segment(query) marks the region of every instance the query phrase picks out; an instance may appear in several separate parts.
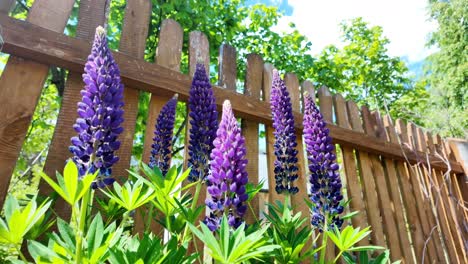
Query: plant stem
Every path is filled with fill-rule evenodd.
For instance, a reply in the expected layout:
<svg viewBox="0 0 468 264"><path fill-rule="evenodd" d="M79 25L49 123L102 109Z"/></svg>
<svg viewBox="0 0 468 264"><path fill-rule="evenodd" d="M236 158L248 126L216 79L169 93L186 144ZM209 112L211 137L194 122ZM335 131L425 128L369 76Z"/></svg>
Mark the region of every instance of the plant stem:
<svg viewBox="0 0 468 264"><path fill-rule="evenodd" d="M255 222L258 222L258 219L253 209L253 207L252 207L250 202L247 202L248 206L250 209L253 216L254 216Z"/></svg>
<svg viewBox="0 0 468 264"><path fill-rule="evenodd" d="M78 215L79 217L79 221L78 230L76 233L76 264L79 264L83 262L81 261L82 255L82 245L87 214L89 201L91 195L91 191L89 188L88 190L84 195L81 202L81 207Z"/></svg>
<svg viewBox="0 0 468 264"><path fill-rule="evenodd" d="M327 236L328 221L327 216L325 216L325 220L324 222L323 229L322 246L321 244L322 248L320 254L320 262L318 263L325 264L325 259L327 243L328 235Z"/></svg>
<svg viewBox="0 0 468 264"><path fill-rule="evenodd" d="M147 220L145 226L144 232L147 233L149 232L150 227L153 216L153 214L154 204L152 203L151 202L150 207L148 211Z"/></svg>
<svg viewBox="0 0 468 264"><path fill-rule="evenodd" d="M202 180L199 180L196 185L195 187L195 191L191 206L191 211L194 212L197 206L197 204L199 197L201 189L201 188L203 184ZM182 241L184 241L186 236L190 234L190 230L189 230L188 226L186 226L183 234Z"/></svg>
<svg viewBox="0 0 468 264"><path fill-rule="evenodd" d="M21 251L21 248L16 245L15 247L22 261L26 263L29 263L26 258Z"/></svg>
<svg viewBox="0 0 468 264"><path fill-rule="evenodd" d="M336 263L343 252L344 251L340 251L338 255L336 257L333 262Z"/></svg>

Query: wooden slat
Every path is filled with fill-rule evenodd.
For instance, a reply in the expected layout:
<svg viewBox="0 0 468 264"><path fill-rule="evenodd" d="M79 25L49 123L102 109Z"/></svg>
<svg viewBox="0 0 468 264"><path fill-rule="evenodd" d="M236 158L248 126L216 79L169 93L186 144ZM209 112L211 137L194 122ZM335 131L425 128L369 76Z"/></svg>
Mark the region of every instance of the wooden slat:
<svg viewBox="0 0 468 264"><path fill-rule="evenodd" d="M283 202L284 200L283 196L278 194L275 189L276 184L275 182L274 163L276 158L274 154L274 145L275 141L274 130L273 126L270 124L265 124L266 138L266 149L268 172L268 190L269 188L268 197L268 202L271 204L275 203L276 200ZM273 69L274 69L273 65L266 63L263 70L263 89L264 101L268 102L268 106L270 104L272 83Z"/></svg>
<svg viewBox="0 0 468 264"><path fill-rule="evenodd" d="M395 220L395 214L393 206L392 208L393 202L390 197L387 185L385 172L379 157L375 155L370 155L372 166L372 170L374 174L374 179L376 184L380 205L380 210L383 221L384 229L391 254L392 262L401 259L403 255L400 245L397 226ZM369 135L373 135L385 141L386 137L385 130L382 122L380 122L380 118L377 114L378 119L369 112L368 108L363 106L361 110L365 131Z"/></svg>
<svg viewBox="0 0 468 264"><path fill-rule="evenodd" d="M436 243L436 231L434 221L432 212L429 212L428 209L429 200L428 191L425 182L423 173L420 166L417 164L410 167L409 169L413 171L412 184L418 206L417 207L419 211L419 215L422 220L423 228L424 233L427 244L426 250L428 253L431 261L443 261L439 259ZM407 126L408 140L410 141L406 142L415 150L418 150L417 139L417 131L415 125L412 123L408 123Z"/></svg>
<svg viewBox="0 0 468 264"><path fill-rule="evenodd" d="M320 87L318 91L317 91L319 99L319 105L320 111L322 114L325 120L330 123L333 123L333 107L331 94L328 88L324 86L323 86L321 87ZM333 246L327 246L326 253L326 259L334 259L335 253L335 249L337 249ZM333 245L333 242L329 239L327 242L328 245ZM332 151L334 152L332 153L336 155L336 151Z"/></svg>
<svg viewBox="0 0 468 264"><path fill-rule="evenodd" d="M374 178L372 170L372 163L368 153L363 151L356 150L356 156L358 160L358 167L360 172L363 185L364 195L364 199L368 202L366 203L367 215L367 219L372 228L371 239L371 244L382 246L386 246L383 231L382 222ZM360 132L364 132L362 123L358 107L354 102L348 100L347 104L348 114L352 129Z"/></svg>
<svg viewBox="0 0 468 264"><path fill-rule="evenodd" d="M14 7L16 2L16 0L5 0L1 2L0 3L0 13L8 14Z"/></svg>
<svg viewBox="0 0 468 264"><path fill-rule="evenodd" d="M399 236L400 246L401 247L405 262L408 263L416 262L415 256L412 250L411 244L409 238L409 234L406 225L406 221L404 213L404 207L401 195L402 189L399 188L399 184L397 170L397 166L394 161L383 157L383 163L384 161L388 185L389 190L393 204ZM394 125L389 115L384 116L383 124L386 129L385 134L387 135L386 140L392 142L398 142L398 140Z"/></svg>
<svg viewBox="0 0 468 264"><path fill-rule="evenodd" d="M146 40L148 33L149 21L151 14L151 2L144 0L138 0L136 1L129 1L126 6L123 26L120 43L120 51L139 58L144 58L146 44ZM130 87L125 87L124 92L124 121L122 125L124 131L120 136L121 146L117 153L120 158L119 162L113 167L113 174L117 176L124 176L126 179L127 173L126 171L130 165L133 142L138 109L138 103L139 91ZM144 224L141 217L141 214L138 210L135 217L134 231L142 234L144 230Z"/></svg>
<svg viewBox="0 0 468 264"><path fill-rule="evenodd" d="M151 2L146 0L138 0L134 1L129 1L126 6L124 19L120 42L120 46L119 50L135 57L143 59L145 51L147 34L148 36L149 21L151 14ZM138 99L139 91L131 87L124 87L124 122L121 124L125 131L118 137L122 144L116 154L120 159L118 163L114 165L113 170L114 177L122 177L127 178L127 170L130 165L134 136L136 121L138 110Z"/></svg>
<svg viewBox="0 0 468 264"><path fill-rule="evenodd" d="M423 241L421 245L415 245L415 249L421 251L420 260L421 262L424 257L425 262L437 261L437 258L435 250L435 246L431 239L427 239L431 229L426 214L424 207L423 198L419 179L419 175L417 172L417 165L414 167L406 163L406 168L409 174L409 184L411 184L415 201L415 205L414 209L416 209L419 217L421 228L422 226ZM400 134L400 139L403 145L408 146L412 148L410 136L407 129L406 125L399 120L397 120L397 129Z"/></svg>
<svg viewBox="0 0 468 264"><path fill-rule="evenodd" d="M451 263L462 263L459 258L457 251L457 245L454 239L450 230L450 224L447 216L446 205L446 201L442 198L443 192L441 186L439 183L443 177L443 173L437 170L433 170L434 178L433 176L435 188L433 199L438 215L442 232L442 237L444 240L448 255ZM433 154L435 154L435 148L432 135L429 133L425 133L425 139L427 143L429 151Z"/></svg>
<svg viewBox="0 0 468 264"><path fill-rule="evenodd" d="M303 93L307 92L312 98L315 103L316 101L315 88L313 84L309 81L307 80L303 82L301 86L302 92ZM304 105L303 98L302 100L303 104L301 105Z"/></svg>
<svg viewBox="0 0 468 264"><path fill-rule="evenodd" d="M0 114L2 117L0 121L0 208L2 208L8 190L10 179L14 169L24 140L43 86L48 73L48 66L14 56L10 56L0 77ZM74 1L70 0L63 1L37 0L31 8L27 19L30 23L35 24L48 29L54 32L62 33L72 10ZM2 35L4 42L9 38L3 34L3 23L0 23L2 26ZM41 19L45 14L51 16L48 20Z"/></svg>
<svg viewBox="0 0 468 264"><path fill-rule="evenodd" d="M191 79L195 72L197 63L203 63L208 76L210 75L209 72L210 60L209 43L206 35L198 31L189 33L189 72ZM184 160L184 165L187 169L189 156L188 150L190 135L189 131L191 127L189 118L187 118L186 129L185 145ZM205 201L207 197L207 191L206 184L202 185L198 200L197 205L204 205ZM202 259L204 254L203 249L203 242L196 238L194 238ZM206 214L205 206L203 210L194 224L197 224L205 218ZM190 243L188 250L190 252L195 252L196 250L194 246L194 243ZM193 197L195 193L195 187L188 189L188 191ZM187 117L188 115L188 108L187 106Z"/></svg>
<svg viewBox="0 0 468 264"><path fill-rule="evenodd" d="M441 262L447 262L444 251L443 242L440 237L441 229L437 214L436 206L434 202L434 197L433 192L437 190L435 190L434 177L431 166L427 164L424 155L422 165L420 166L420 170L422 178L421 179L425 185L426 193L425 207L427 215L429 215L429 219L431 227L436 226L431 236L434 241L437 251L437 255ZM422 129L418 127L415 132L416 140L416 146L419 151L427 153L430 153L430 150L428 150L424 133Z"/></svg>
<svg viewBox="0 0 468 264"><path fill-rule="evenodd" d="M295 186L299 188L299 192L291 197L291 204L296 212L301 212L303 217L307 217L308 221L306 222L310 222L309 213L309 208L305 202L304 199L308 197L307 186L308 176L309 174L305 167L304 146L302 135L302 133L296 133L297 149L298 153L297 156L298 160L297 164L298 168L298 178L295 183ZM287 73L284 80L287 88L290 94L290 99L291 97L293 111L301 112L300 105L301 96L298 78L295 74Z"/></svg>
<svg viewBox="0 0 468 264"><path fill-rule="evenodd" d="M254 121L246 120L242 120L242 133L245 138L245 142L248 149L246 156L248 163L246 168L249 176L249 182L255 184L259 184L259 173L258 169L259 155L259 123ZM246 73L244 89L244 93L256 98L260 99L262 83L263 67L264 65L262 57L256 54L247 55ZM246 222L251 225L259 217L260 209L260 203L257 195L251 202L252 211L248 210L246 217Z"/></svg>
<svg viewBox="0 0 468 264"><path fill-rule="evenodd" d="M89 43L49 31L31 24L0 15L0 21L2 25L5 42L3 50L8 53L39 61L64 67L73 71L82 71L89 51ZM181 101L187 100L191 77L187 75L156 65L139 60L119 52L115 52L114 56L121 69L124 84L159 95L171 96L177 92ZM404 153L398 144L383 142L359 132L338 127L330 123L328 126L335 143L347 145L367 152L374 153L405 161L405 156L412 163L416 163L423 153L414 152L404 147ZM271 125L271 115L268 103L256 100L247 96L236 94L215 86L214 93L217 98L229 99L237 116L243 118L251 119L255 121ZM447 168L446 164L440 161L440 159L431 155L429 159L434 166L443 169ZM457 162L451 159L450 163L452 170L456 173L462 173L464 168ZM296 129L302 129L302 116L295 112Z"/></svg>
<svg viewBox="0 0 468 264"><path fill-rule="evenodd" d="M231 91L236 91L237 68L236 61L236 52L235 48L228 44L224 44L220 46L219 55L219 68L218 75L219 73L219 78L218 82L220 87Z"/></svg>
<svg viewBox="0 0 468 264"><path fill-rule="evenodd" d="M425 241L422 225L422 221L419 217L417 207L418 207L411 181L414 177L412 170L409 169L403 161L396 161L396 166L400 181L401 192L405 206L408 219L409 229L412 236L412 241L416 257L418 263L421 263L423 256L423 249ZM395 127L399 134L400 139L392 137L389 140L395 143L401 141L401 145L408 141L407 137L406 126L402 120L396 120ZM426 250L425 263L429 263Z"/></svg>
<svg viewBox="0 0 468 264"><path fill-rule="evenodd" d="M157 50L156 59L157 64L175 71L179 71L181 59L183 39L183 31L179 24L175 21L170 19L167 19L162 22ZM146 126L143 153L143 160L145 163L149 163L152 148L155 125L160 111L170 98L171 97L159 96L152 94L151 97L148 109L148 116L146 122ZM156 234L162 234L163 230L160 224L152 220L150 229ZM144 225L140 218L142 214L137 214L136 221L135 219L136 225L140 226Z"/></svg>
<svg viewBox="0 0 468 264"><path fill-rule="evenodd" d="M444 202L447 216L448 217L449 225L452 236L456 242L458 255L459 257L462 256L466 261L466 238L464 237L462 229L457 216L457 208L458 202L454 194L452 182L454 178L449 171L443 173L443 177L438 181L442 192L442 198ZM441 155L447 157L447 154L444 141L442 139L438 134L435 139L437 152Z"/></svg>
<svg viewBox="0 0 468 264"><path fill-rule="evenodd" d="M362 196L362 189L356 165L356 161L353 149L346 146L341 146L342 153L347 186L348 199L350 199L350 212L356 211L360 212L351 219L354 227L359 227L362 229L368 226L366 214L365 202ZM348 115L344 98L339 94L334 96L333 97L334 107L337 124L344 128L351 129L350 123L348 119ZM367 245L369 244L367 240L361 240L360 245Z"/></svg>
<svg viewBox="0 0 468 264"><path fill-rule="evenodd" d="M68 149L71 144L69 139L77 133L73 130L73 125L78 117L76 105L81 99L80 92L84 86L82 79L82 75L78 72L70 72L67 79L56 126L46 161L44 170L49 176L54 177L56 171L62 171L67 159L72 156ZM98 0L94 1L88 0L80 0L79 18L76 33L76 39L86 40L88 44L88 55L91 50L91 42L94 38L95 30L99 25L103 25L105 21L105 12L107 0ZM65 219L69 218L71 213L68 205L60 199L56 203L56 211L58 215ZM39 189L41 195L50 195L53 191L45 181L41 181Z"/></svg>

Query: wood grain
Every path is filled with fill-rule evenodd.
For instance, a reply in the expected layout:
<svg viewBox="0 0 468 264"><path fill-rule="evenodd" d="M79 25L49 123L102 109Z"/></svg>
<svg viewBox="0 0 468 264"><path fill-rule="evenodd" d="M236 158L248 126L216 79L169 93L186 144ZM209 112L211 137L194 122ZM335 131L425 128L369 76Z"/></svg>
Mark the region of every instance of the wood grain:
<svg viewBox="0 0 468 264"><path fill-rule="evenodd" d="M75 71L82 71L89 51L89 43L52 32L23 21L19 21L0 14L0 22L3 28L3 34L5 38L4 51L8 53L45 63L57 65ZM159 95L171 96L175 93L179 94L181 102L187 100L191 77L187 75L153 64L134 58L119 52L114 52L114 56L121 69L122 80L126 85ZM354 148L400 160L406 160L405 156L412 163L417 163L419 157L425 154L414 152L405 147L401 148L398 144L383 142L375 138L356 131L344 129L329 122L328 126L335 143L346 145ZM217 98L229 99L237 116L243 118L251 119L255 121L271 125L271 115L268 102L264 102L214 86L214 93ZM429 160L436 168L447 169L446 165L437 157L430 155ZM463 173L463 167L452 158L449 162L454 173ZM302 117L299 113L295 113L296 128L302 130ZM217 103L221 105L222 101Z"/></svg>
<svg viewBox="0 0 468 264"><path fill-rule="evenodd" d="M409 231L406 226L407 224L406 217L404 213L404 205L400 195L403 191L399 186L398 175L397 170L397 166L394 160L383 157L383 160L386 173L389 192L390 192L396 219L396 223L398 230L400 244L404 258L403 260L408 263L416 262L415 256L410 242L409 235ZM386 130L386 140L390 142L398 142L398 137L394 128L394 123L388 115L385 115L383 121L383 125Z"/></svg>
<svg viewBox="0 0 468 264"><path fill-rule="evenodd" d="M150 1L144 0L138 0L136 1L129 1L126 6L123 26L120 43L120 51L132 56L143 59L145 50L151 12L151 5ZM117 176L123 176L126 180L127 174L126 170L129 169L130 165L134 136L136 122L138 111L138 104L139 90L126 86L124 89L124 121L122 125L124 131L120 136L121 146L117 153L120 158L119 162L113 166L113 174ZM141 212L137 210L134 221L134 231L143 235L144 229L144 222L142 218Z"/></svg>
<svg viewBox="0 0 468 264"><path fill-rule="evenodd" d="M341 146L341 149L343 157L343 162L346 178L348 198L351 200L350 205L350 212L356 211L360 212L351 219L354 227L359 227L362 229L369 225L367 220L365 204L362 195L362 189L356 165L356 159L352 148L345 146ZM338 125L345 128L350 129L351 127L349 120L345 100L340 94L333 96L333 99L336 119ZM361 240L360 245L367 245L369 244L367 240Z"/></svg>
<svg viewBox="0 0 468 264"><path fill-rule="evenodd" d="M228 44L222 44L219 50L219 58L218 85L222 88L232 91L236 91L237 67L236 61L237 57L235 48Z"/></svg>
<svg viewBox="0 0 468 264"><path fill-rule="evenodd" d="M242 122L242 132L245 139L245 143L248 149L246 156L248 163L246 169L248 173L250 182L256 185L259 183L259 127L259 123L254 121L243 119ZM246 72L244 88L244 93L256 98L260 99L263 80L263 65L264 67L263 59L258 54L249 54L247 57ZM260 214L260 204L259 197L257 196L250 202L252 210L248 210L246 217L246 222L249 224L253 224Z"/></svg>
<svg viewBox="0 0 468 264"><path fill-rule="evenodd" d="M14 56L10 56L0 77L0 105L1 103L0 114L2 117L0 121L0 208L2 208L7 194L10 180L13 172L24 140L27 132L45 81L47 77L49 66L41 64ZM56 33L62 33L65 27L73 7L73 0L68 0L64 1L36 0L29 13L27 21ZM5 42L9 37L3 33L4 24L0 23L2 30L2 37ZM51 16L48 20L41 19L45 15Z"/></svg>
<svg viewBox="0 0 468 264"><path fill-rule="evenodd" d="M180 65L182 52L183 36L183 31L179 24L174 20L170 19L167 19L162 22L156 56L156 63L171 70L176 71L180 71ZM148 109L148 116L146 122L146 126L143 153L143 162L148 164L150 159L155 127L158 116L162 108L171 97L161 96L152 94L151 97ZM163 234L163 229L161 225L155 221L152 221L150 228L155 234ZM135 221L138 226L143 225L140 218L137 217ZM141 214L137 214L138 217Z"/></svg>
<svg viewBox="0 0 468 264"><path fill-rule="evenodd" d="M383 230L381 215L375 183L375 180L373 176L372 165L369 153L356 150L356 155L358 162L358 166L361 177L364 193L364 198L367 202L366 206L367 212L367 219L372 228L371 239L371 244L382 246L386 246ZM348 115L352 129L360 132L364 132L359 110L357 106L354 102L350 101L347 103Z"/></svg>
<svg viewBox="0 0 468 264"><path fill-rule="evenodd" d="M67 159L72 156L68 149L71 144L69 139L77 133L73 130L73 125L78 117L76 105L81 99L80 92L84 86L80 72L70 71L66 81L61 106L52 140L46 161L44 171L50 176L54 178L56 171L62 172ZM105 21L105 16L106 0L81 0L80 4L76 34L76 38L87 42L88 50L88 55L91 50L91 43L94 37L95 30L99 25L103 25ZM56 201L55 209L58 215L64 219L69 219L71 211L69 207L62 199ZM41 181L39 193L43 195L50 195L53 191L45 181Z"/></svg>
<svg viewBox="0 0 468 264"><path fill-rule="evenodd" d="M395 221L395 214L393 206L392 208L393 202L391 199L387 188L386 175L379 156L375 155L369 155L372 164L372 168L379 198L380 210L383 221L383 225L387 243L392 254L390 255L392 261L400 260L403 256L399 241L398 230ZM384 131L383 123L379 126L375 116L370 113L367 107L362 107L361 112L365 130L368 135L373 135L385 140L386 138Z"/></svg>

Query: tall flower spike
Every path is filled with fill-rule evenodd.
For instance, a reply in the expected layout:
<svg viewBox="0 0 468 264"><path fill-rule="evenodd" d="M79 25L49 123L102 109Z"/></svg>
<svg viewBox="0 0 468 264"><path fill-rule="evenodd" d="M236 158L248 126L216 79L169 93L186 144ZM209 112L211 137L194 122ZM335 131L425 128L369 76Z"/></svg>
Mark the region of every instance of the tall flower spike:
<svg viewBox="0 0 468 264"><path fill-rule="evenodd" d="M316 226L320 231L324 230L326 224L328 230L334 226L340 228L343 222L339 217L344 208L339 204L343 198L341 191L342 184L340 178L335 154L333 154L334 148L328 129L322 115L310 95L306 93L304 97L305 101L304 120L304 132L303 130L309 164L311 189L311 199L315 206L312 211L312 225Z"/></svg>
<svg viewBox="0 0 468 264"><path fill-rule="evenodd" d="M123 122L123 86L121 83L119 70L107 45L106 32L102 27L97 27L95 37L91 52L85 65L83 79L85 86L81 93L82 97L82 101L78 103L78 117L73 127L79 135L71 138L71 145L69 149L74 156L72 158L79 168L79 175L83 177L87 172L92 173L99 171L98 177L92 185L93 188L102 188L114 182L114 180L111 176L111 167L120 159L113 153L120 148L120 143L117 139L118 135L122 133L123 129L120 124Z"/></svg>
<svg viewBox="0 0 468 264"><path fill-rule="evenodd" d="M188 150L189 154L188 164L191 169L189 180L193 182L200 180L204 180L208 174L209 168L209 156L213 147L213 141L216 136L216 130L218 126L217 115L218 117L214 94L203 64L197 64L190 91L188 104L190 113L190 122L191 126L190 131L190 137Z"/></svg>
<svg viewBox="0 0 468 264"><path fill-rule="evenodd" d="M214 148L211 154L210 173L207 178L209 187L207 188L210 198L206 200L206 205L211 209L210 216L204 220L210 230L215 231L219 226L222 219L223 215L227 215L229 225L236 228L241 225L247 208L245 204L248 198L246 191L246 185L248 181L248 175L246 171L247 160L245 157L246 153L245 140L241 134L241 130L233 114L230 102L226 100L223 105L223 111L221 123L217 131L217 137L214 141Z"/></svg>
<svg viewBox="0 0 468 264"><path fill-rule="evenodd" d="M177 102L178 95L177 94L165 104L161 110L156 122L153 141L151 154L149 166L152 168L156 166L159 167L164 176L166 174L169 168L172 148L172 141L176 110Z"/></svg>
<svg viewBox="0 0 468 264"><path fill-rule="evenodd" d="M284 82L280 77L278 72L274 69L270 103L272 112L275 141L274 147L276 159L274 163L275 169L274 168L276 185L275 189L278 194L285 193L294 194L298 192L298 188L294 186L294 182L298 177L297 156L298 152L296 149L297 145L294 124L294 119L290 97Z"/></svg>

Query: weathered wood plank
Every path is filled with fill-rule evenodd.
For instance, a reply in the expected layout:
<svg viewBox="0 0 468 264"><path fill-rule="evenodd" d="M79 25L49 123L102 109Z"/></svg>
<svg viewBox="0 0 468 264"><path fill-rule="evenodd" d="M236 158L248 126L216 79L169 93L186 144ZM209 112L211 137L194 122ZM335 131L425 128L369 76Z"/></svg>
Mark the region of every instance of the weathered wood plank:
<svg viewBox="0 0 468 264"><path fill-rule="evenodd" d="M301 212L303 217L307 217L308 221L306 222L310 222L309 213L309 208L303 200L308 197L307 187L308 175L309 175L308 171L305 167L304 146L302 135L302 133L296 133L297 147L298 154L297 155L298 160L297 164L298 168L298 178L295 185L299 188L299 192L291 197L291 204L295 211L296 212ZM295 74L287 73L284 80L291 97L293 111L301 112L300 105L301 95L301 91L299 85L299 80Z"/></svg>
<svg viewBox="0 0 468 264"><path fill-rule="evenodd" d="M156 63L171 70L176 71L180 71L180 65L182 52L183 36L183 30L177 22L171 19L167 19L162 22L156 56ZM159 96L152 94L151 97L148 109L148 116L146 122L146 126L142 161L148 164L150 159L156 122L161 109L171 97ZM163 229L161 225L155 221L152 221L150 228L155 234L163 234ZM141 218L141 214L137 214L135 221L137 226L143 226L143 222Z"/></svg>
<svg viewBox="0 0 468 264"><path fill-rule="evenodd" d="M372 164L369 153L356 150L356 156L358 160L358 166L361 176L364 193L364 198L367 203L367 220L372 227L371 240L372 245L386 246L383 230L380 210L379 205L379 201L376 190L375 181L372 170ZM347 103L349 119L351 123L351 127L355 130L360 132L364 132L359 110L356 104L349 100Z"/></svg>
<svg viewBox="0 0 468 264"><path fill-rule="evenodd" d="M402 251L404 255L404 261L407 263L411 263L416 261L411 245L409 238L409 234L406 225L406 221L404 213L404 206L402 201L400 195L403 190L399 188L399 184L397 170L397 166L394 161L387 158L383 157L387 179L389 190L393 204L397 227L398 228L400 244ZM398 137L395 130L394 125L389 115L384 115L383 125L386 130L386 140L390 142L398 142Z"/></svg>
<svg viewBox="0 0 468 264"><path fill-rule="evenodd" d="M396 261L402 258L403 256L399 241L398 230L395 221L395 215L394 208L392 208L393 202L390 198L386 180L387 176L378 155L370 155L375 182L380 204L380 210L383 222L387 243L392 254L390 255L392 261ZM361 111L363 119L365 131L368 135L373 135L383 140L386 140L385 130L382 123L379 126L380 120L376 120L376 116L371 114L367 107L362 107Z"/></svg>
<svg viewBox="0 0 468 264"><path fill-rule="evenodd" d="M408 219L409 229L413 239L412 240L417 262L421 263L423 256L423 250L425 242L425 239L422 226L422 220L419 218L415 193L410 179L415 177L412 170L402 161L396 161L398 175L399 175L401 191L404 202ZM399 135L400 139L391 137L390 140L395 143L400 142L403 144L408 141L407 137L406 126L402 120L396 120L395 125L396 130ZM429 263L428 257L426 255L424 263ZM427 254L426 250L425 254Z"/></svg>
<svg viewBox="0 0 468 264"><path fill-rule="evenodd" d="M276 159L274 152L274 144L275 142L274 129L271 123L265 125L266 135L266 142L267 146L266 150L268 171L268 190L269 188L268 197L268 202L274 205L275 201L284 201L283 196L277 193L275 189L276 184L275 182L274 163ZM264 101L268 102L268 106L270 105L271 93L273 72L274 66L270 64L266 63L263 70L263 89Z"/></svg>
<svg viewBox="0 0 468 264"><path fill-rule="evenodd" d="M16 2L15 0L5 0L1 2L0 3L0 13L8 14L14 7Z"/></svg>
<svg viewBox="0 0 468 264"><path fill-rule="evenodd" d="M343 162L346 178L348 198L351 200L350 205L350 212L356 211L360 212L351 219L354 227L366 228L368 225L366 214L365 202L362 196L362 189L356 165L356 159L352 148L345 146L340 146L342 151L343 158ZM334 96L333 97L334 107L337 124L345 128L350 129L351 127L348 116L345 99L339 94ZM367 245L369 244L367 240L362 240L358 245Z"/></svg>
<svg viewBox="0 0 468 264"><path fill-rule="evenodd" d="M442 197L443 194L441 186L439 183L439 179L443 179L443 176L439 175L443 172L433 170L434 176L433 178L435 187L434 194L433 198L435 207L438 213L438 217L440 225L442 232L442 237L444 240L447 251L447 253L451 263L462 263L459 258L457 251L457 245L454 239L450 230L450 226L446 211L446 202ZM425 138L429 151L433 154L435 154L435 148L432 135L429 133L425 133Z"/></svg>
<svg viewBox="0 0 468 264"><path fill-rule="evenodd" d="M126 6L124 19L120 42L119 50L131 56L143 59L145 50L151 12L151 2L146 0L137 0L133 1L129 1ZM124 131L119 137L121 144L120 148L116 154L120 159L113 167L113 176L127 178L127 170L130 164L136 121L138 110L138 102L139 90L126 86L124 89L124 121L122 124Z"/></svg>
<svg viewBox="0 0 468 264"><path fill-rule="evenodd" d="M218 82L220 87L235 92L236 90L237 69L236 60L237 57L235 48L228 44L224 44L220 46L219 55L219 69L218 73L219 77Z"/></svg>
<svg viewBox="0 0 468 264"><path fill-rule="evenodd" d="M132 56L143 59L145 51L151 12L151 5L150 1L144 0L138 0L136 1L129 1L126 6L123 26L120 43L120 51ZM117 154L120 158L119 162L113 167L113 174L117 176L123 176L126 178L127 174L126 170L129 168L130 164L135 128L138 111L138 104L139 90L126 86L124 89L124 121L122 125L124 131L120 136L121 142L121 146ZM141 213L138 209L135 216L134 231L143 234L144 230L144 224Z"/></svg>
<svg viewBox="0 0 468 264"><path fill-rule="evenodd" d="M259 183L259 169L258 165L259 159L259 123L254 121L243 119L242 122L242 133L245 138L245 142L248 149L246 156L248 162L246 170L247 170L249 177L249 181L255 185ZM244 94L260 99L263 78L263 69L264 65L262 57L256 54L247 54L246 74L244 88ZM260 211L260 204L259 197L257 196L251 201L252 211L248 210L246 217L246 223L252 224L259 217Z"/></svg>
<svg viewBox="0 0 468 264"><path fill-rule="evenodd" d="M10 56L0 77L0 105L1 103L0 114L2 117L0 121L0 208L2 208L6 196L8 192L9 183L36 106L38 100L48 73L49 66L14 56ZM36 0L34 4L31 8L27 20L30 23L48 29L52 32L62 33L65 27L73 6L73 0L58 1L46 0ZM4 25L1 21L2 31L2 37L4 41L8 40L10 36L4 34L3 29ZM45 15L51 16L48 20L41 19Z"/></svg>
<svg viewBox="0 0 468 264"><path fill-rule="evenodd" d="M81 99L80 91L84 86L81 73L83 69L79 72L71 71L68 76L65 87L56 126L46 161L44 170L49 176L54 177L56 171L62 171L67 159L71 157L71 153L69 152L70 138L76 134L73 128L73 124L78 116L76 105ZM94 39L95 30L98 26L103 25L105 21L106 0L84 0L80 1L79 18L76 33L76 39L86 40L88 45L87 49L89 54L91 49L90 42ZM56 201L55 209L58 215L65 219L69 218L71 212L69 206L62 199ZM45 195L49 195L53 192L51 188L45 181L41 181L39 189L40 194Z"/></svg>
<svg viewBox="0 0 468 264"><path fill-rule="evenodd" d="M3 34L5 39L4 52L45 63L56 65L75 71L82 71L89 50L89 43L84 41L58 34L31 24L0 15L0 22L3 28ZM187 75L156 65L139 60L119 52L114 52L114 56L120 67L123 81L127 85L159 95L171 96L175 93L179 94L179 99L183 101L187 100L191 77ZM402 148L396 144L380 141L375 138L359 132L342 128L330 123L329 127L334 143L342 144L372 153L380 154L394 159L405 160L405 156L412 163L417 163L419 158L424 153L414 152L405 147ZM267 124L271 124L271 115L268 103L264 102L215 87L214 92L217 98L229 99L237 116ZM437 168L446 169L447 165L438 158L431 155L428 160ZM454 173L462 173L463 169L459 163L453 159L449 162ZM302 129L302 116L295 112L296 125L297 129Z"/></svg>

